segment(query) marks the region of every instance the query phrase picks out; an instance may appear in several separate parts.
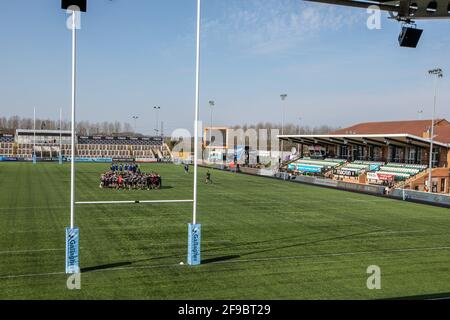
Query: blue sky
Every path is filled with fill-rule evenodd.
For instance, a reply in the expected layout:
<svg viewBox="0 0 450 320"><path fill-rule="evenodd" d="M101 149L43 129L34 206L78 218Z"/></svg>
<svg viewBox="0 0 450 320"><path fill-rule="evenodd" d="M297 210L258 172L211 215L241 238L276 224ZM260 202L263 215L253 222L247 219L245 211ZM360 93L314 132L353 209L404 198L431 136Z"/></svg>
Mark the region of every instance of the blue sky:
<svg viewBox="0 0 450 320"><path fill-rule="evenodd" d="M231 125L264 121L281 122L281 93L288 93L287 117L294 124L300 116L304 125L323 125L345 126L357 122L419 118L417 110L424 110L424 118L431 116L433 86L426 70L439 66L449 73L450 21L419 22L419 26L425 29L420 46L414 50L399 47L396 40L401 26L383 15L381 30L370 30L365 26L368 15L364 10L309 3L298 0L203 0L202 39L201 118L209 123L208 100L215 99L214 124ZM159 105L167 134L176 128L192 129L194 104L195 20L196 0L90 0L88 13L83 15L82 28L79 32L79 96L77 114L78 120L132 122L131 115L139 115L138 130L149 135L155 124L153 106ZM0 115L31 116L34 105L41 117L57 118L59 108L63 107L65 118L70 116L70 32L65 26L67 15L60 8L60 0L2 1L3 8L0 12ZM440 82L438 115L450 119L450 74Z"/></svg>

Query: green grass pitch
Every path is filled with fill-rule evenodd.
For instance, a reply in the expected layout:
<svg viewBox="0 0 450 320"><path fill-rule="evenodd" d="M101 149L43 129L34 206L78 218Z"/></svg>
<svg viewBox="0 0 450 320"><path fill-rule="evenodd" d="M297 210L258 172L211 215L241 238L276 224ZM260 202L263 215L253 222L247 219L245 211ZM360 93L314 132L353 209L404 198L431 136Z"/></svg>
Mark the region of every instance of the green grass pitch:
<svg viewBox="0 0 450 320"><path fill-rule="evenodd" d="M66 286L67 277L64 273L65 249L65 228L69 223L69 165L48 164L4 163L0 165L0 299L377 299L450 293L450 210L446 209L256 177L216 171L212 172L213 185L204 184L205 169L200 169L199 201L199 222L203 224L202 249L203 266L191 267L179 264L186 261L187 243L187 224L191 221L192 204L172 204L102 205L77 207L76 224L80 229L81 290L69 291ZM109 167L105 164L77 164L77 201L187 199L192 198L192 174L186 175L180 165L145 165L144 170L155 170L163 176L164 189L157 191L120 191L99 189L99 175ZM366 269L370 264L381 267L381 290L368 290Z"/></svg>

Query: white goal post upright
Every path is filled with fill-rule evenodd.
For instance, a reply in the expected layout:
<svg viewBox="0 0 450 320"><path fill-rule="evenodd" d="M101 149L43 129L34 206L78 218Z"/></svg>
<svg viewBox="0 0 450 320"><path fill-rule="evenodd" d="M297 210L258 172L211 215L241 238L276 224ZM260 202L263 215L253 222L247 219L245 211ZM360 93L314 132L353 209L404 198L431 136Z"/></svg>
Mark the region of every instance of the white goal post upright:
<svg viewBox="0 0 450 320"><path fill-rule="evenodd" d="M70 199L70 228L66 228L66 274L75 274L80 273L79 260L79 229L75 225L75 175L76 135L76 98L77 88L76 83L77 79L76 75L77 59L76 55L77 51L77 29L81 22L76 20L78 16L81 20L81 12L86 12L87 0L62 0L61 4L61 8L71 14L71 21L66 24L72 30L72 83L71 116L71 176Z"/></svg>
<svg viewBox="0 0 450 320"><path fill-rule="evenodd" d="M62 157L62 108L60 108L59 117L60 117L59 124L59 164L61 165L63 164Z"/></svg>
<svg viewBox="0 0 450 320"><path fill-rule="evenodd" d="M189 224L188 229L188 254L187 261L189 265L199 265L201 262L200 250L201 232L201 225L197 223L197 204L198 194L197 190L198 182L198 159L199 119L200 84L200 48L201 8L201 0L197 0L196 48L196 62L195 97L195 110L194 133L194 174L193 197L193 217L192 224Z"/></svg>
<svg viewBox="0 0 450 320"><path fill-rule="evenodd" d="M76 105L76 44L76 12L72 10L72 94L71 117L71 205L70 226L72 230L74 228L75 208L75 159L76 149L75 145L76 139L75 133L76 135L76 115L75 111Z"/></svg>
<svg viewBox="0 0 450 320"><path fill-rule="evenodd" d="M199 107L200 83L200 34L201 4L201 0L197 0L197 24L196 47L196 67L195 100L195 109L194 132L194 178L193 195L194 199L193 208L193 224L195 225L197 221L197 194L198 172L198 141Z"/></svg>

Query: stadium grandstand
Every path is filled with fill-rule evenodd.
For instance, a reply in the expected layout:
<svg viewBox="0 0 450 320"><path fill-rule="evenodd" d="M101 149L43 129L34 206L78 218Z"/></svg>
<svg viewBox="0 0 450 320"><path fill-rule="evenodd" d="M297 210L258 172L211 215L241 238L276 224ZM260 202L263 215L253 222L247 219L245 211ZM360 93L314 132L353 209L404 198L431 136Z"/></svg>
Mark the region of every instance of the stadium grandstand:
<svg viewBox="0 0 450 320"><path fill-rule="evenodd" d="M110 159L136 159L136 161L151 162L171 160L172 156L169 146L165 144L162 137L139 137L117 136L77 136L76 141L76 154L80 159L93 160L98 159L106 161ZM70 157L71 145L71 131L47 130L16 130L16 134L0 134L0 156L3 161L12 160L31 161L34 151L38 160L43 161L49 161L58 159L61 150L62 157L66 159Z"/></svg>
<svg viewBox="0 0 450 320"><path fill-rule="evenodd" d="M300 145L298 154L283 162L280 170L299 175L311 175L349 182L368 184L379 184L394 187L422 191L429 191L428 181L429 169L431 120L410 121L374 122L359 124L322 135L280 135L279 139ZM435 121L435 135L433 141L432 168L432 192L439 193L449 193L450 175L449 161L450 157L450 123L444 119Z"/></svg>

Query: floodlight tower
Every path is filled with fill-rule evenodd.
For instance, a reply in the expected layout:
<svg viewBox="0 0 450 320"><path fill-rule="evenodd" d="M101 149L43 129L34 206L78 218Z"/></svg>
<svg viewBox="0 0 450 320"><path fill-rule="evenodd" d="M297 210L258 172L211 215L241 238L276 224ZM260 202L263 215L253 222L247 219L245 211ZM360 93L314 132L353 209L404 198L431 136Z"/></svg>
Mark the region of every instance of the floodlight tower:
<svg viewBox="0 0 450 320"><path fill-rule="evenodd" d="M301 125L302 117L299 117L298 120L298 133L296 134L301 135ZM302 144L298 143L298 155L302 154L301 153L300 151L301 145Z"/></svg>
<svg viewBox="0 0 450 320"><path fill-rule="evenodd" d="M443 73L442 69L438 68L430 70L428 72L431 76L435 76L434 91L434 103L433 108L432 123L430 133L430 148L429 167L428 188L428 192L432 193L432 182L433 160L433 155L434 135L435 117L436 113L437 93L438 79L443 78Z"/></svg>
<svg viewBox="0 0 450 320"><path fill-rule="evenodd" d="M156 123L155 132L157 136L159 132L159 112L161 109L161 107L159 106L154 106L153 108L156 112Z"/></svg>
<svg viewBox="0 0 450 320"><path fill-rule="evenodd" d="M421 109L422 110L418 110L417 112L420 120L422 120L422 118L424 111Z"/></svg>
<svg viewBox="0 0 450 320"><path fill-rule="evenodd" d="M210 102L209 100L210 110L210 140L209 138L210 143L209 145L211 148L212 139L212 135L213 119L213 110L215 105L215 101L211 100Z"/></svg>
<svg viewBox="0 0 450 320"><path fill-rule="evenodd" d="M285 113L285 100L287 99L288 95L286 94L282 94L280 95L282 102L282 135L284 135L284 131ZM280 169L281 167L284 148L284 140L282 140L281 143L281 148L280 165Z"/></svg>
<svg viewBox="0 0 450 320"><path fill-rule="evenodd" d="M134 121L134 132L136 135L137 131L137 121L139 118L139 116L132 116L132 118Z"/></svg>
<svg viewBox="0 0 450 320"><path fill-rule="evenodd" d="M68 21L67 26L72 32L72 86L71 131L71 197L70 228L66 228L66 274L77 274L80 272L79 263L79 229L75 227L75 154L76 132L75 134L76 122L75 114L76 108L76 65L77 59L76 55L77 41L77 34L76 32L80 25L81 12L87 12L87 0L62 0L61 5L62 9L71 14L71 19Z"/></svg>

